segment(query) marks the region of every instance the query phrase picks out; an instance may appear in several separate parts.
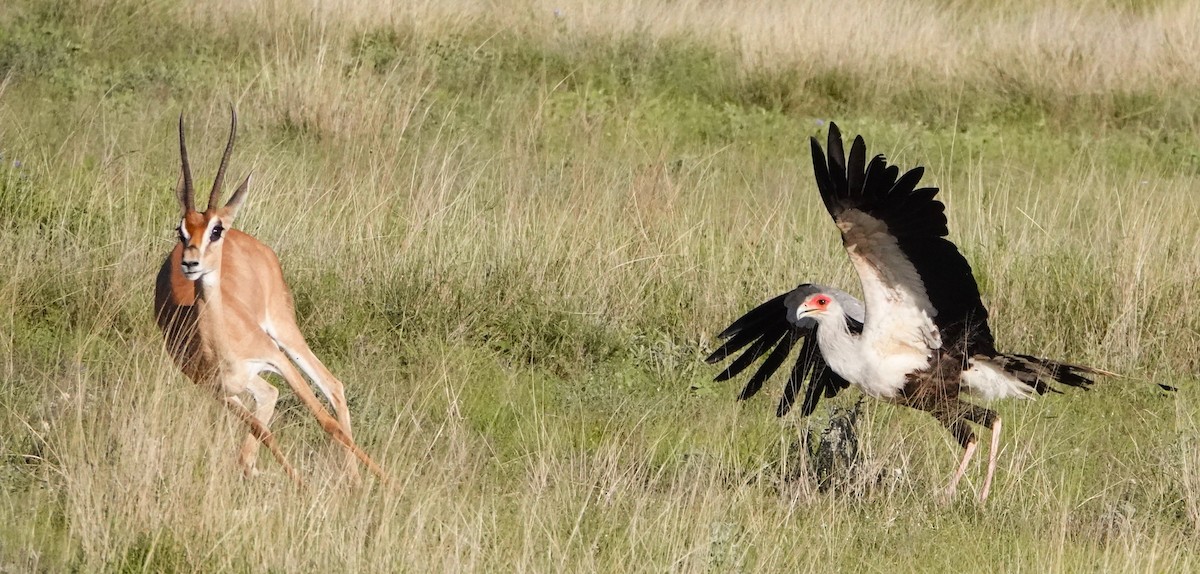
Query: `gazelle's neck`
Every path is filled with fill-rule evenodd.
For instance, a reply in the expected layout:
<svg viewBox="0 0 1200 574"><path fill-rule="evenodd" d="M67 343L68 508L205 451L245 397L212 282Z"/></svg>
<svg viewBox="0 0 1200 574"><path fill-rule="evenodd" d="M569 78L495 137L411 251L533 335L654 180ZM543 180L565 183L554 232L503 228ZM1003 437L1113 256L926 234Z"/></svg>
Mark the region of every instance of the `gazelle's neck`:
<svg viewBox="0 0 1200 574"><path fill-rule="evenodd" d="M202 302L207 306L215 306L219 307L222 303L222 299L220 289L220 270L213 270L199 277L195 282L197 302Z"/></svg>
<svg viewBox="0 0 1200 574"><path fill-rule="evenodd" d="M223 298L221 293L220 270L212 270L195 281L198 326L203 339L219 357L224 355L225 336L227 332L225 323Z"/></svg>

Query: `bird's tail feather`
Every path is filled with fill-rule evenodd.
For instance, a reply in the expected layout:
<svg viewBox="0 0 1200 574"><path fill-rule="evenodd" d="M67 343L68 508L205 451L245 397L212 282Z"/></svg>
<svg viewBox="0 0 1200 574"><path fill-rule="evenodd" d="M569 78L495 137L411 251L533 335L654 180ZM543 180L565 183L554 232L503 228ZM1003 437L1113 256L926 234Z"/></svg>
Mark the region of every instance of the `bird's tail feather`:
<svg viewBox="0 0 1200 574"><path fill-rule="evenodd" d="M989 360L1017 379L1033 388L1040 394L1059 391L1048 384L1054 382L1069 386L1087 389L1094 383L1093 376L1119 376L1114 373L1092 367L1062 362L1022 354L998 354Z"/></svg>

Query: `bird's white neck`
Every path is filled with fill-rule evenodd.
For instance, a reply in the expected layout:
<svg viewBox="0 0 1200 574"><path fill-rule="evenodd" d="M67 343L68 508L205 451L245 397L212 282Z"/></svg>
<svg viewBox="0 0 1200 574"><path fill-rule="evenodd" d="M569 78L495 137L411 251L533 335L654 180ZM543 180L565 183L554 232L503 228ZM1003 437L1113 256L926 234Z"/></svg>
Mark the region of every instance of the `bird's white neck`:
<svg viewBox="0 0 1200 574"><path fill-rule="evenodd" d="M828 312L818 315L817 341L826 362L833 371L848 381L861 387L865 377L862 344L861 336L851 333L843 312L840 308L835 309L831 307Z"/></svg>
<svg viewBox="0 0 1200 574"><path fill-rule="evenodd" d="M891 398L897 396L907 382L909 374L929 367L930 358L928 350L914 346L906 347L891 346L886 353L880 352L869 336L852 333L840 307L835 309L831 306L827 312L818 316L817 341L826 362L833 371L868 395L874 397ZM863 334L870 333L864 325Z"/></svg>

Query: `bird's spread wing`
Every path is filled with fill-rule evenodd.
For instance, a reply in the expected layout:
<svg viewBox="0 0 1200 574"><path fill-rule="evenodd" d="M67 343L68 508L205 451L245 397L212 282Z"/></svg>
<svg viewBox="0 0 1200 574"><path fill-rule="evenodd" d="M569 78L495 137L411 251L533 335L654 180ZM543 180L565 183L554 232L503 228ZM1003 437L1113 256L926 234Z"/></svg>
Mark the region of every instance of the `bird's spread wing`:
<svg viewBox="0 0 1200 574"><path fill-rule="evenodd" d="M839 129L831 122L826 155L814 137L811 142L815 176L822 200L840 230L849 256L862 281L868 317L864 338L883 353L920 352L939 348L952 349L965 358L977 353L995 354L986 311L970 266L954 244L944 238L948 233L944 204L935 198L938 188L918 186L924 170L919 167L901 174L897 166L890 166L882 154L867 161L866 146L861 136L855 138L847 158Z"/></svg>
<svg viewBox="0 0 1200 574"><path fill-rule="evenodd" d="M767 380L780 368L796 345L800 344L800 350L784 388L783 394L776 414L781 417L789 412L805 380L809 380L801 410L803 415L811 414L821 396L831 397L848 386L847 382L827 367L816 341L817 322L811 318L797 319L797 307L809 296L818 292L830 293L837 297L847 311L847 322L852 331L862 332L863 308L857 299L839 290L811 284L802 284L794 290L776 297L756 307L737 320L717 336L726 341L705 359L710 364L720 362L741 351L743 352L715 377L715 381L724 381L736 377L762 357L767 357L752 375L739 395L741 401L756 394Z"/></svg>

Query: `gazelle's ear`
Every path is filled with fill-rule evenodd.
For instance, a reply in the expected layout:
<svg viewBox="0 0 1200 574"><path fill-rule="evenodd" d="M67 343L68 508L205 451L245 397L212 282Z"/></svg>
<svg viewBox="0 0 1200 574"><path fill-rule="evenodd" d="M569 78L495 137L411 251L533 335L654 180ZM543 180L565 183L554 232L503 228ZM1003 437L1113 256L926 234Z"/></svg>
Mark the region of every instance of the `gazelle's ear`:
<svg viewBox="0 0 1200 574"><path fill-rule="evenodd" d="M235 191L223 208L229 218L233 218L236 214L238 209L243 202L252 176L249 173L243 181Z"/></svg>

